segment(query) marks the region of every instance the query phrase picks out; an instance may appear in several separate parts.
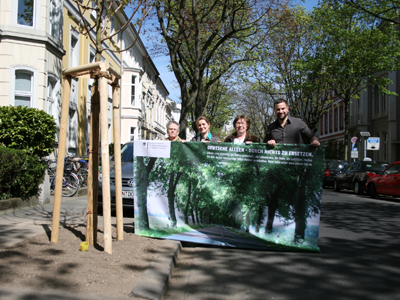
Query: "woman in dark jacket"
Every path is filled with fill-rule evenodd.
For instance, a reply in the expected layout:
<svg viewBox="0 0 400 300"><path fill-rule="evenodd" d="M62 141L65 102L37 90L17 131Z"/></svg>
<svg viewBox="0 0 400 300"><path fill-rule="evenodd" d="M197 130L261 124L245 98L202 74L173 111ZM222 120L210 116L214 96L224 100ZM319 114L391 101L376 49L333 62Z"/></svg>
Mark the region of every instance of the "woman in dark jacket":
<svg viewBox="0 0 400 300"><path fill-rule="evenodd" d="M236 132L226 138L225 138L224 142L232 142L237 144L244 143L248 144L251 143L255 142L257 143L261 141L258 137L251 134L248 131L250 127L250 121L248 117L244 115L239 115L234 119L233 124L236 131Z"/></svg>
<svg viewBox="0 0 400 300"><path fill-rule="evenodd" d="M194 137L193 137L191 141L196 141L201 142L199 141L206 142L220 142L220 140L217 136L213 136L209 130L210 126L210 122L208 118L205 116L201 116L197 118L196 123L197 127L199 131L199 134Z"/></svg>

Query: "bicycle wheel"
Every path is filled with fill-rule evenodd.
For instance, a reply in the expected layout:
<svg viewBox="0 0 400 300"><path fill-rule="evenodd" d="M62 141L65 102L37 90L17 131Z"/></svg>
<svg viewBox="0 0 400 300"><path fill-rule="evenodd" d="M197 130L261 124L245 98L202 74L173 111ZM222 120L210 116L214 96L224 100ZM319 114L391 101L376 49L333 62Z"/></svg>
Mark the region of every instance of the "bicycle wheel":
<svg viewBox="0 0 400 300"><path fill-rule="evenodd" d="M87 187L88 173L89 172L85 169L83 169L81 168L76 175L78 176L80 187Z"/></svg>
<svg viewBox="0 0 400 300"><path fill-rule="evenodd" d="M76 174L72 173L67 173L63 176L62 195L62 196L67 197L71 197L75 195L79 188L79 180Z"/></svg>

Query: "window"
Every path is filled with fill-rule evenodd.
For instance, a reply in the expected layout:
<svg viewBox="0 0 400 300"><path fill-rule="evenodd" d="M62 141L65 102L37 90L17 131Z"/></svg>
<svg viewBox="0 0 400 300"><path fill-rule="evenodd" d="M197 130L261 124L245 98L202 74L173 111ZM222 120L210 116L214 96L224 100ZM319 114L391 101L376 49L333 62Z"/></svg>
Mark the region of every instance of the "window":
<svg viewBox="0 0 400 300"><path fill-rule="evenodd" d="M117 35L117 44L118 48L120 46L121 38L121 32L118 32ZM121 29L121 25L117 22L116 30L119 31Z"/></svg>
<svg viewBox="0 0 400 300"><path fill-rule="evenodd" d="M135 97L136 93L135 92L136 76L132 76L131 81L131 106L135 106L136 102L135 101Z"/></svg>
<svg viewBox="0 0 400 300"><path fill-rule="evenodd" d="M58 101L60 97L60 84L56 77L54 76L49 76L48 78L47 91L47 113L55 116L55 114L58 110L57 105L58 105Z"/></svg>
<svg viewBox="0 0 400 300"><path fill-rule="evenodd" d="M97 17L97 12L96 10L97 6L95 1L91 1L91 9L92 7L91 11L91 15L95 20Z"/></svg>
<svg viewBox="0 0 400 300"><path fill-rule="evenodd" d="M62 24L63 20L62 13L62 6L59 0L50 0L49 15L49 35L53 37L55 41L61 44L62 42Z"/></svg>
<svg viewBox="0 0 400 300"><path fill-rule="evenodd" d="M381 108L382 112L386 112L387 98L387 94L383 93L381 93Z"/></svg>
<svg viewBox="0 0 400 300"><path fill-rule="evenodd" d="M71 26L70 28L70 32L69 59L69 67L74 67L79 66L79 59L80 55L79 46L79 33L76 29ZM78 97L79 91L78 78L73 78L71 81L70 107L70 108L76 110L78 105Z"/></svg>
<svg viewBox="0 0 400 300"><path fill-rule="evenodd" d="M388 136L386 132L383 132L382 135L382 147L383 161L387 161L388 157L387 152L387 146Z"/></svg>
<svg viewBox="0 0 400 300"><path fill-rule="evenodd" d="M47 113L53 116L57 127L57 131L56 138L58 142L59 127L60 125L60 115L61 111L60 109L61 105L60 92L61 85L59 80L58 77L53 74L49 73L48 77L47 90Z"/></svg>
<svg viewBox="0 0 400 300"><path fill-rule="evenodd" d="M19 65L17 66L11 67L10 82L10 104L16 106L25 106L35 108L37 108L37 85L38 71L35 69L28 66L23 66Z"/></svg>
<svg viewBox="0 0 400 300"><path fill-rule="evenodd" d="M340 128L340 130L343 130L344 128L344 118L345 120L344 106L343 102L340 103L339 112Z"/></svg>
<svg viewBox="0 0 400 300"><path fill-rule="evenodd" d="M338 131L339 117L339 110L337 106L336 106L334 110L335 115L334 116L334 130L337 131Z"/></svg>
<svg viewBox="0 0 400 300"><path fill-rule="evenodd" d="M377 86L375 86L374 91L374 112L375 114L379 114L380 110L379 109L379 101L380 103L379 98L379 90Z"/></svg>
<svg viewBox="0 0 400 300"><path fill-rule="evenodd" d="M78 120L76 111L70 109L69 111L69 115L68 134L67 132L68 138L68 151L70 152L74 152L75 148L76 150L77 142L77 129Z"/></svg>
<svg viewBox="0 0 400 300"><path fill-rule="evenodd" d="M130 141L134 141L135 138L134 137L135 127L130 127L130 134L129 139Z"/></svg>
<svg viewBox="0 0 400 300"><path fill-rule="evenodd" d="M31 107L32 91L32 81L33 74L30 72L23 70L17 70L15 73L14 106L24 106Z"/></svg>
<svg viewBox="0 0 400 300"><path fill-rule="evenodd" d="M27 26L33 27L34 23L34 0L18 0L17 24Z"/></svg>
<svg viewBox="0 0 400 300"><path fill-rule="evenodd" d="M71 56L70 66L73 67L78 66L79 64L79 55L78 42L78 38L75 34L71 34L71 42L70 46Z"/></svg>

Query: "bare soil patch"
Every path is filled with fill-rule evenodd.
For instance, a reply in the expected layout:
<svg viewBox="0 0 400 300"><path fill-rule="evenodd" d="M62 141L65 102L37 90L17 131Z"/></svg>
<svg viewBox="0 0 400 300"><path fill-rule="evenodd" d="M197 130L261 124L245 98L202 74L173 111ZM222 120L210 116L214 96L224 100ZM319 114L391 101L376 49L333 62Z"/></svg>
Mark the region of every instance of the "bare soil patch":
<svg viewBox="0 0 400 300"><path fill-rule="evenodd" d="M103 248L103 229L98 229L98 243L95 247L90 246L87 252L80 251L80 243L85 240L86 226L82 224L60 228L58 243L50 243L50 232L44 233L20 243L13 247L0 250L0 286L17 288L22 287L33 288L43 290L51 290L55 289L80 294L101 295L113 298L117 297L131 299L128 295L131 291L151 262L157 257L158 249L162 248L163 240L153 239L135 235L133 231L133 224L124 227L124 241L116 241L116 230L113 226L112 254L104 253Z"/></svg>

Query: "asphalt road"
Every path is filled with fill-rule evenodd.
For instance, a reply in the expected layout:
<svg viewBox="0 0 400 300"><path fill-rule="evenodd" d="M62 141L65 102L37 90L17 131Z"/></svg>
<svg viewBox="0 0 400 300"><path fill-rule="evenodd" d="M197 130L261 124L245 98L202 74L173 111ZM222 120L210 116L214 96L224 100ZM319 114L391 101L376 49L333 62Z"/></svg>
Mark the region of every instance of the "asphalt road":
<svg viewBox="0 0 400 300"><path fill-rule="evenodd" d="M171 280L165 300L188 299L198 300L231 299L250 299L299 300L303 299L378 300L382 299L389 300L400 299L400 221L400 199L388 197L375 200L365 196L357 196L351 192L338 192L328 189L323 191L319 239L320 253L297 253L262 251L250 251L211 247L184 247Z"/></svg>

